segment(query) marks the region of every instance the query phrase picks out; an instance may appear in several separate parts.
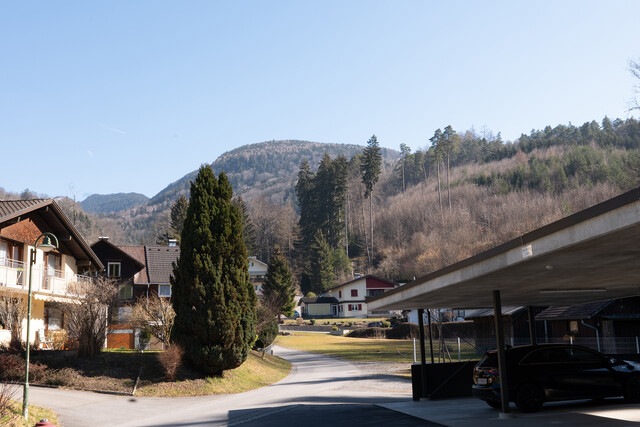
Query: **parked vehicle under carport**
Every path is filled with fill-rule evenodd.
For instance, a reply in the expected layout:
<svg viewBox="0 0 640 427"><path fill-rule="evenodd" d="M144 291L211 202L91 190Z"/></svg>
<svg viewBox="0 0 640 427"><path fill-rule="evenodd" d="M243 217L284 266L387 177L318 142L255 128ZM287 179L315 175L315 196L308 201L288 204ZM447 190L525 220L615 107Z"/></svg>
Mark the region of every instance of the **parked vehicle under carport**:
<svg viewBox="0 0 640 427"><path fill-rule="evenodd" d="M599 399L609 397L624 396L628 402L640 402L640 363L612 358L585 347L567 344L543 344L511 347L505 350L510 399L522 412L534 412L539 410L545 402L581 399ZM494 350L487 353L474 369L473 376L473 395L483 400L496 409L501 407L501 399L497 352Z"/></svg>

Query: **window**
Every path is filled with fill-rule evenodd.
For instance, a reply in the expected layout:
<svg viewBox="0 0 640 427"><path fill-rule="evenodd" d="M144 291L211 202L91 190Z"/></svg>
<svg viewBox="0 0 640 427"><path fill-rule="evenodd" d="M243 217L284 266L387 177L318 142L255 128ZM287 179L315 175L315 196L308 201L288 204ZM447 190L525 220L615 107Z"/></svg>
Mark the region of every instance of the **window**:
<svg viewBox="0 0 640 427"><path fill-rule="evenodd" d="M358 290L356 289L352 289L351 292L351 297L357 297L358 295Z"/></svg>
<svg viewBox="0 0 640 427"><path fill-rule="evenodd" d="M342 291L339 291L339 298L342 298Z"/></svg>
<svg viewBox="0 0 640 427"><path fill-rule="evenodd" d="M132 299L133 297L133 286L129 284L130 285L124 285L120 287L119 292L119 298L122 299Z"/></svg>
<svg viewBox="0 0 640 427"><path fill-rule="evenodd" d="M11 242L0 240L0 266L5 266L15 268L21 268L22 254L22 245Z"/></svg>
<svg viewBox="0 0 640 427"><path fill-rule="evenodd" d="M119 262L108 262L108 266L107 275L109 277L121 277L121 263Z"/></svg>
<svg viewBox="0 0 640 427"><path fill-rule="evenodd" d="M351 311L361 311L362 309L362 304L349 304L348 306L348 310Z"/></svg>
<svg viewBox="0 0 640 427"><path fill-rule="evenodd" d="M385 292L384 291L383 289L371 289L367 291L367 296L370 297L376 296L381 294Z"/></svg>
<svg viewBox="0 0 640 427"><path fill-rule="evenodd" d="M161 297L171 297L171 285L159 285L158 290L158 296Z"/></svg>
<svg viewBox="0 0 640 427"><path fill-rule="evenodd" d="M62 260L61 255L49 252L44 255L46 255L46 275L49 276L62 277Z"/></svg>

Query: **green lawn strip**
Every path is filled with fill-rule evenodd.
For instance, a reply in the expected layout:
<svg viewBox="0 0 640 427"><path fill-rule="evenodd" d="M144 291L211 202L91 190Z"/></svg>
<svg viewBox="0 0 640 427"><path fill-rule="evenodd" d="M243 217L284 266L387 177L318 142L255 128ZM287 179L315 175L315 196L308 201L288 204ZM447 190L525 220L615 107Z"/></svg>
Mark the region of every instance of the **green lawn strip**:
<svg viewBox="0 0 640 427"><path fill-rule="evenodd" d="M405 340L373 339L352 338L327 334L296 332L286 336L278 336L276 343L281 346L310 352L323 354L358 362L380 362L413 363L413 340ZM461 360L465 361L474 356L475 351L471 345L462 342L461 349ZM446 342L453 361L457 361L457 343ZM437 357L438 350L434 342L434 351ZM419 348L416 348L417 355L419 359ZM429 347L427 342L427 353L429 353ZM419 344L416 339L416 347Z"/></svg>
<svg viewBox="0 0 640 427"><path fill-rule="evenodd" d="M33 426L42 419L48 419L53 425L59 425L57 416L51 409L30 405L29 406L29 414L27 423L22 416L22 402L13 401L9 408L9 415L4 417L0 418L0 425L8 427L20 427Z"/></svg>
<svg viewBox="0 0 640 427"><path fill-rule="evenodd" d="M265 354L263 359L261 353L252 352L244 363L239 367L235 369L224 371L223 375L216 377L197 378L170 382L153 382L141 380L135 395L142 396L173 397L239 393L272 384L284 378L290 373L291 363L281 358Z"/></svg>

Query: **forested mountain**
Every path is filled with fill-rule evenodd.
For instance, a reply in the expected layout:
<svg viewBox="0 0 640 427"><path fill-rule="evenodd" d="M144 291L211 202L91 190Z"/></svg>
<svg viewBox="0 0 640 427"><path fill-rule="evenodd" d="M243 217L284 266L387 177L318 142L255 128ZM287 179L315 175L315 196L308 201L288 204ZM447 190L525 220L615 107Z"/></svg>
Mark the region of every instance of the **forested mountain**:
<svg viewBox="0 0 640 427"><path fill-rule="evenodd" d="M403 282L441 268L640 185L640 123L634 119L612 121L605 117L600 123L593 121L577 127L569 124L532 131L514 141L505 141L489 132L479 135L472 130L458 133L449 126L434 133L430 148L413 152L403 145L398 152L382 149L382 165L378 182L373 186L372 199L365 197L363 147L293 141L269 142L242 147L224 154L212 164L216 174L224 170L233 182L235 196L241 195L246 205L245 214L250 231L251 253L267 262L276 246L285 254L299 283L305 276L318 278L316 288L320 290L355 273L373 273L392 280ZM155 243L159 237L168 234L170 207L180 194L187 195L192 174L188 174L142 205L110 214L85 214L79 205L68 199L60 200L62 206L89 241L106 234L117 244ZM1 198L25 198L34 194L28 190L19 195L4 192L0 189Z"/></svg>
<svg viewBox="0 0 640 427"><path fill-rule="evenodd" d="M258 199L264 199L277 206L288 205L292 206L296 203L294 193L297 172L301 163L306 159L315 171L325 154L332 156L342 155L349 158L362 151L364 147L356 145L319 143L304 141L287 140L263 142L240 147L223 154L211 164L215 174L225 171L233 187L235 197L240 196L249 204ZM110 236L113 242L123 244L154 243L158 237L167 231L169 224L169 211L172 203L181 195L188 197L190 182L195 178L197 171L193 171L169 185L145 203L126 209L116 211L108 206L103 206L95 219L101 231L91 238L97 238L97 234ZM391 168L400 155L396 150L381 149L386 168ZM101 196L107 198L114 195Z"/></svg>
<svg viewBox="0 0 640 427"><path fill-rule="evenodd" d="M222 154L211 165L216 174L224 170L233 187L235 196L241 196L246 200L250 200L256 197L266 197L275 203L280 204L294 199L295 178L301 163L306 160L315 170L325 154L334 157L341 155L349 158L363 150L362 146L347 144L334 144L292 140L265 142L243 146ZM195 178L197 171L193 171L171 184L150 199L149 205L156 205L175 200L179 194L188 194L190 181ZM397 160L399 153L393 150L383 149L383 157L390 162Z"/></svg>
<svg viewBox="0 0 640 427"><path fill-rule="evenodd" d="M80 203L84 211L90 213L101 213L118 212L140 206L147 202L149 198L143 194L135 193L118 193L116 194L110 194L106 195L94 194L88 197Z"/></svg>

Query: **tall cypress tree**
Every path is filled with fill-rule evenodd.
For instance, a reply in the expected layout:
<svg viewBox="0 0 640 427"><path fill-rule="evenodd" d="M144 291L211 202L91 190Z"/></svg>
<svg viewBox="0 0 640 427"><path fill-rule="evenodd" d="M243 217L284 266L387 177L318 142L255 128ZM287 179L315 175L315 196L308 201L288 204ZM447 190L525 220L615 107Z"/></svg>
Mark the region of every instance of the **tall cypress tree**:
<svg viewBox="0 0 640 427"><path fill-rule="evenodd" d="M241 214L231 202L232 188L225 174L221 172L217 180L210 166L201 166L195 181L191 185L191 194L181 238L181 254L175 265L172 280L172 300L176 316L172 339L183 346L187 360L196 368L208 374L218 374L225 370L235 368L245 361L255 337L256 307L256 295L249 280L246 248L243 239Z"/></svg>
<svg viewBox="0 0 640 427"><path fill-rule="evenodd" d="M274 301L277 305L277 309L288 317L292 316L295 307L294 302L295 291L294 292L292 275L285 257L277 247L270 260L264 282L262 286L262 292L266 301Z"/></svg>

